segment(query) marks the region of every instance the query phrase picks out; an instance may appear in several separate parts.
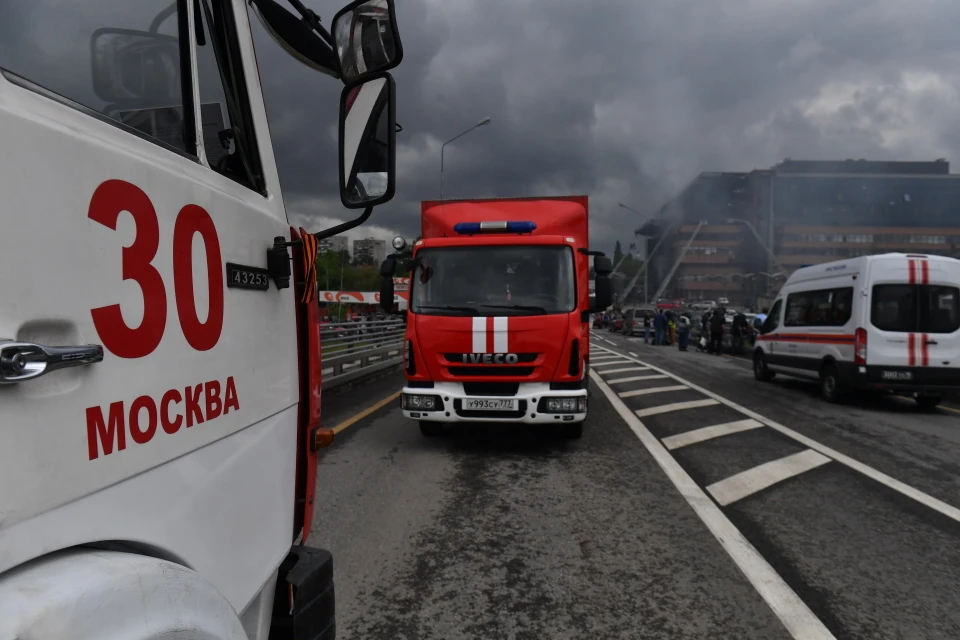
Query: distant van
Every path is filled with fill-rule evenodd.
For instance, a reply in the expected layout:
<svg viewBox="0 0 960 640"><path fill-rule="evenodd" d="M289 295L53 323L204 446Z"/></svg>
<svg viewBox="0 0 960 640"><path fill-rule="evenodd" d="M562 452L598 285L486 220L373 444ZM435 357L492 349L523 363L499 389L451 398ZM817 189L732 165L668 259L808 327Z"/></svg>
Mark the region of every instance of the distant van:
<svg viewBox="0 0 960 640"><path fill-rule="evenodd" d="M960 260L936 256L892 253L825 263L796 270L780 291L758 337L753 357L755 378L769 382L776 373L819 380L823 399L835 403L849 391L860 389L892 391L911 394L922 407L936 408L946 391L960 389Z"/></svg>

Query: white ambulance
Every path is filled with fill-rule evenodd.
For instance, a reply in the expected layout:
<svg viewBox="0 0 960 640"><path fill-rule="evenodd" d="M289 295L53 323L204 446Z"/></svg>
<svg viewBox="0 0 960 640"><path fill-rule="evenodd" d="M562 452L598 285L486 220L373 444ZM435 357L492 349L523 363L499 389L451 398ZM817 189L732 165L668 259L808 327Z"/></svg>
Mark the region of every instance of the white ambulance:
<svg viewBox="0 0 960 640"><path fill-rule="evenodd" d="M802 268L793 273L780 291L758 337L753 359L755 377L763 382L772 379L776 373L819 380L823 398L834 403L850 390L890 391L912 395L922 407L937 407L946 392L960 390L960 259L927 255L891 253L850 259Z"/></svg>
<svg viewBox="0 0 960 640"><path fill-rule="evenodd" d="M333 562L328 552L303 546L312 527L317 448L329 444L333 433L320 427L319 317L312 257L319 240L360 224L395 191L395 124L393 69L403 56L391 0L356 0L333 17L333 37L299 1L290 1L300 17L270 0L28 0L0 5L0 166L3 278L0 291L0 639L334 639ZM259 20L288 54L343 83L339 125L340 200L348 208L365 210L357 219L316 234L293 229L287 219L259 77L276 71L258 63L250 20ZM296 123L304 129L331 129L333 117ZM333 171L338 159L317 158L316 172Z"/></svg>

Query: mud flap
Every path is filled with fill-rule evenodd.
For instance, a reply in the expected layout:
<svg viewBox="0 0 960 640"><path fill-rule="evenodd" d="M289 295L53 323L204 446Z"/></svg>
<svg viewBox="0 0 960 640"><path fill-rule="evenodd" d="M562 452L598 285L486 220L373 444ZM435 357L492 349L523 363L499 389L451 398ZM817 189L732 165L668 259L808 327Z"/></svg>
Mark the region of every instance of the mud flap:
<svg viewBox="0 0 960 640"><path fill-rule="evenodd" d="M294 545L279 569L269 640L334 640L336 636L335 613L335 600L332 555L326 550Z"/></svg>

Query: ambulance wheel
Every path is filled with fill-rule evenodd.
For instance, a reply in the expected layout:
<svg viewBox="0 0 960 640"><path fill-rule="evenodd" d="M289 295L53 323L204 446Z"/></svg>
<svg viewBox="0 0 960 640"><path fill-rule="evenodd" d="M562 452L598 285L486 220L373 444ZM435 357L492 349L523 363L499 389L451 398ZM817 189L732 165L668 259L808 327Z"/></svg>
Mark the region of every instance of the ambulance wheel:
<svg viewBox="0 0 960 640"><path fill-rule="evenodd" d="M425 437L437 437L442 436L445 432L444 426L441 422L423 421L419 421L419 427L421 434Z"/></svg>
<svg viewBox="0 0 960 640"><path fill-rule="evenodd" d="M561 425L561 435L564 439L573 440L580 439L583 432L583 422L568 423Z"/></svg>
<svg viewBox="0 0 960 640"><path fill-rule="evenodd" d="M763 382L767 382L773 379L775 375L768 367L761 351L754 354L754 360L753 367L756 380Z"/></svg>
<svg viewBox="0 0 960 640"><path fill-rule="evenodd" d="M926 409L928 410L936 408L942 402L942 397L935 395L919 395L915 397L917 403L922 409Z"/></svg>
<svg viewBox="0 0 960 640"><path fill-rule="evenodd" d="M820 375L820 384L821 394L824 400L830 403L837 403L841 401L844 395L844 391L837 368L834 364L828 363L822 369Z"/></svg>

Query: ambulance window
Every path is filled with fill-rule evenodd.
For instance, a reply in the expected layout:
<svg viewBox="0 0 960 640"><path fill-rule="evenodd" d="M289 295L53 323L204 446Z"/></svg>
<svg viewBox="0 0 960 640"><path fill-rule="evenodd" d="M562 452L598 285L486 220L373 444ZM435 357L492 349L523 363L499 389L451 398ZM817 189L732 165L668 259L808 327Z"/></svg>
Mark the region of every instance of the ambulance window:
<svg viewBox="0 0 960 640"><path fill-rule="evenodd" d="M213 170L251 189L262 190L261 169L237 46L228 27L232 20L232 12L227 3L208 0L195 0L195 21L202 30L202 37L197 37L197 74L200 97L200 115L202 126L202 141L208 164Z"/></svg>
<svg viewBox="0 0 960 640"><path fill-rule="evenodd" d="M917 287L909 284L888 284L873 286L871 312L871 323L877 328L883 331L898 332L913 332L917 330Z"/></svg>
<svg viewBox="0 0 960 640"><path fill-rule="evenodd" d="M32 83L32 88L108 122L122 124L129 131L168 148L193 154L192 125L184 120L183 84L187 84L189 75L181 64L182 42L178 34L185 21L185 1L157 0L109 0L69 3L58 0L31 0L27 2L0 2L0 67Z"/></svg>
<svg viewBox="0 0 960 640"><path fill-rule="evenodd" d="M778 329L780 322L780 314L782 306L782 300L777 300L762 326L761 333L768 333Z"/></svg>
<svg viewBox="0 0 960 640"><path fill-rule="evenodd" d="M788 327L806 326L809 324L808 319L808 313L811 307L812 300L809 293L801 293L791 294L787 297L786 310L786 316L784 320L784 325Z"/></svg>
<svg viewBox="0 0 960 640"><path fill-rule="evenodd" d="M952 333L960 329L960 288L944 286L925 285L920 287L920 332L927 333Z"/></svg>

